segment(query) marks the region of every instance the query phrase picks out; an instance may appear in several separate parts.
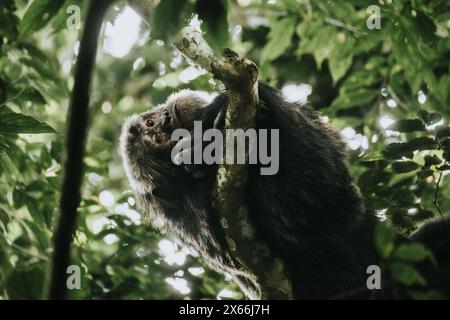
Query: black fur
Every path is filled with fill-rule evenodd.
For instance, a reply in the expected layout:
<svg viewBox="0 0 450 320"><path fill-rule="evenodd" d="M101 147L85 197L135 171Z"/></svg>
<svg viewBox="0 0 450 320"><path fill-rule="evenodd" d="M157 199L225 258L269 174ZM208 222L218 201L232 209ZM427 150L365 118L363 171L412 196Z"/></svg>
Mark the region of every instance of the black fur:
<svg viewBox="0 0 450 320"><path fill-rule="evenodd" d="M374 245L374 227L377 221L374 214L368 207L353 183L347 165L344 144L338 134L321 121L316 113L304 106L286 102L278 91L260 82L257 128L280 129L280 165L278 174L271 176L261 176L258 165L249 166L249 179L246 197L252 220L259 238L264 240L275 255L283 259L288 269L296 298L368 298L373 294L366 289L367 266L379 264L379 258ZM248 276L240 271L232 257L226 254L227 250L219 220L211 206L216 172L215 167L210 167L210 173L201 179L196 179L181 167L172 164L168 155L159 156L144 144L131 148L127 138L130 125L128 122L122 136L122 154L140 206L151 219L158 218L164 220L165 228L195 250L214 268L232 274L250 298L258 298L258 291ZM227 93L222 93L212 103L199 106L198 100L192 112L196 120L203 120L203 129L211 128L217 116L227 105ZM415 240L433 241L432 234L437 228L429 225L430 230L424 229L414 236ZM189 93L181 97L176 97L161 107L156 112L179 102L188 104L194 93ZM450 227L447 223L439 232L449 234ZM448 261L449 251L441 253Z"/></svg>

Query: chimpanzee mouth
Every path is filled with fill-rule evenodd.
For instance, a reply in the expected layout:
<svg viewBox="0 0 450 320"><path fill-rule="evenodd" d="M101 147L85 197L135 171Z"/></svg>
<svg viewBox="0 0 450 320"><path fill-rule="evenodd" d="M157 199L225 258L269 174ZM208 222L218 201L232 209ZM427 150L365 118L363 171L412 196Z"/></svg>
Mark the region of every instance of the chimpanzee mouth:
<svg viewBox="0 0 450 320"><path fill-rule="evenodd" d="M160 135L155 133L155 135L154 133L151 137L151 139L154 141L158 144L161 144L163 139L164 138Z"/></svg>
<svg viewBox="0 0 450 320"><path fill-rule="evenodd" d="M140 135L140 139L143 144L148 147L153 148L158 147L158 148L170 143L171 139L171 135L161 131L157 132L148 130L143 130Z"/></svg>

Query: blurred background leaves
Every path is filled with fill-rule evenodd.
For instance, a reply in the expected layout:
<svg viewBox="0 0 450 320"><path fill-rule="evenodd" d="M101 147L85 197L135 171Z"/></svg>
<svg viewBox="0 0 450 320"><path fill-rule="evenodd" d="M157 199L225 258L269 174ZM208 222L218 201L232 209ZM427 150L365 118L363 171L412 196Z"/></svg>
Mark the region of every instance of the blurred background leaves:
<svg viewBox="0 0 450 320"><path fill-rule="evenodd" d="M450 5L448 1L432 0L382 0L377 3L381 13L381 29L368 29L365 24L369 16L366 10L373 1L281 0L275 1L241 0L201 1L160 0L150 17L142 18L122 1L117 1L104 22L91 100L91 123L86 158L82 200L72 254L74 263L80 266L83 274L81 289L70 292L72 298L105 299L244 298L231 280L208 269L195 254L167 235L155 231L139 216L118 155L118 137L124 118L134 113L142 112L164 101L171 92L184 88L199 90L207 97L221 90L220 85L205 72L184 59L171 45L172 38L187 24L201 28L211 46L218 52L227 46L259 63L264 80L279 88L289 100L304 101L307 97L322 116L340 131L350 150L350 167L363 195L370 201L380 218L389 223L389 227L380 227L374 240L385 258L394 282L401 286L420 285L423 279L414 266L415 260L432 259L425 249L417 245L397 247L391 229L408 236L423 220L450 212L450 73ZM53 222L58 206L62 156L66 117L80 30L67 27L67 6L79 5L83 22L88 1L2 0L0 7L0 233L0 299L41 298L50 255ZM415 290L410 293L410 298L436 298L438 293Z"/></svg>

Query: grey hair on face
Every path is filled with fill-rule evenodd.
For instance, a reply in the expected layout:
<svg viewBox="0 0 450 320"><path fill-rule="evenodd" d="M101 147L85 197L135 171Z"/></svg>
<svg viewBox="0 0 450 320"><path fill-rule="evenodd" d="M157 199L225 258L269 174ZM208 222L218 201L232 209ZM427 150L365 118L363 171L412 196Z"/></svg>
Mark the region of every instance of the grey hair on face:
<svg viewBox="0 0 450 320"><path fill-rule="evenodd" d="M138 115L133 115L126 118L122 126L120 138L119 149L123 162L126 174L130 182L132 189L142 194L146 191L143 184L139 182L142 175L139 165L138 166L136 155L138 151L140 142L138 141L139 137L132 137L130 134L130 129L132 125L138 121L139 117ZM141 147L144 147L143 142Z"/></svg>

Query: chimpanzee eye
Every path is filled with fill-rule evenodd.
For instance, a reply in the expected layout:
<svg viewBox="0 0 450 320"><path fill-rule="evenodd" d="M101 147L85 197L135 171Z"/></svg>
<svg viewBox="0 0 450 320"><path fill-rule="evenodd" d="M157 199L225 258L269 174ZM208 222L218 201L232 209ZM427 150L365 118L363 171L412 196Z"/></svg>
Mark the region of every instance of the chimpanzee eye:
<svg viewBox="0 0 450 320"><path fill-rule="evenodd" d="M151 119L147 119L146 121L146 125L147 127L151 127L155 124L154 123Z"/></svg>

